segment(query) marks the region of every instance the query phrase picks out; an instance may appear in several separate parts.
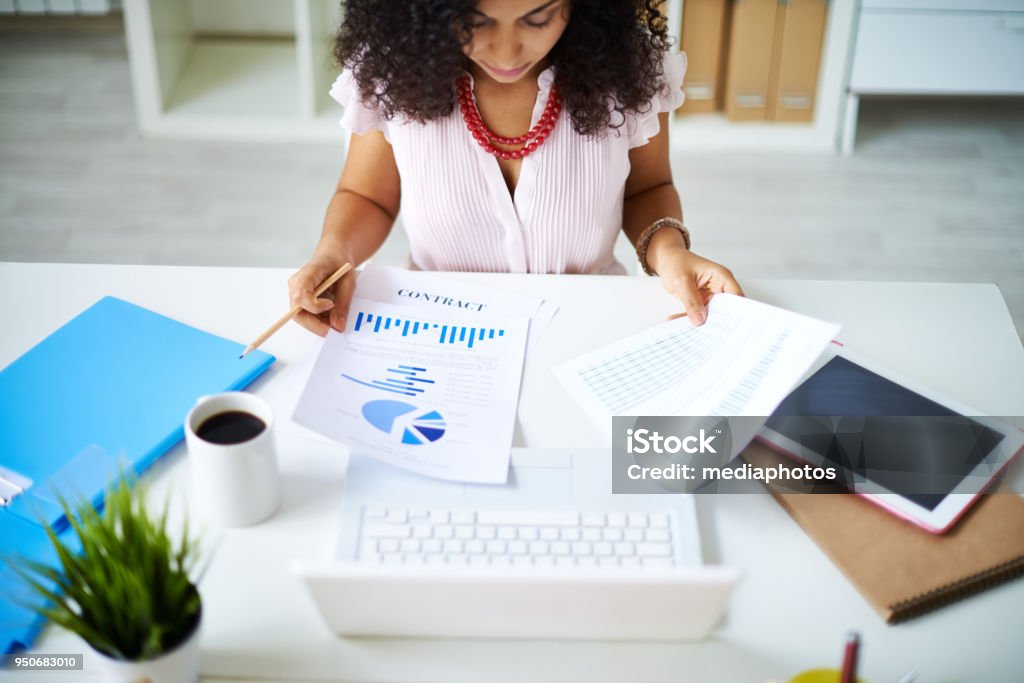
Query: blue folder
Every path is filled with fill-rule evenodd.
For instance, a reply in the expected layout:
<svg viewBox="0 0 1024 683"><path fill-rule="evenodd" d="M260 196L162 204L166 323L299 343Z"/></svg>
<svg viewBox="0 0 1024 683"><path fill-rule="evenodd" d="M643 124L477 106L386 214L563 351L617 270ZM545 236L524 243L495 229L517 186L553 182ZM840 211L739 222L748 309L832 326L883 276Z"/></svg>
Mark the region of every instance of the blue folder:
<svg viewBox="0 0 1024 683"><path fill-rule="evenodd" d="M200 396L245 387L273 363L275 357L257 350L240 359L244 345L202 331L114 297L106 296L0 371L0 482L8 492L20 490L0 512L0 651L9 652L29 646L43 623L20 604L26 597L22 584L2 559L13 554L53 562L42 524L47 524L59 532L67 530L58 499L87 499L99 506L106 486L121 470L141 472L183 438L184 417Z"/></svg>

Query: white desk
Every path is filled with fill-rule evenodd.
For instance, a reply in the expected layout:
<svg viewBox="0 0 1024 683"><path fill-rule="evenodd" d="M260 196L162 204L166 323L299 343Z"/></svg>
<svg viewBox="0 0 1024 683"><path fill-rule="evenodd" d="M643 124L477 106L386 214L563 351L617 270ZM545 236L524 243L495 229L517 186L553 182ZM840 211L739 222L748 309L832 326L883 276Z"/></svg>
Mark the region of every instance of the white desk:
<svg viewBox="0 0 1024 683"><path fill-rule="evenodd" d="M335 639L321 623L311 603L288 572L290 558L323 559L331 554L344 469L344 455L332 446L287 436L280 443L285 483L284 506L271 521L255 528L227 532L201 587L204 603L203 678L241 680L456 681L782 681L803 668L838 665L844 631L855 627L863 636L862 673L868 683L891 683L914 667L923 672L920 681L1009 681L1020 675L1019 637L1024 631L1024 580L1010 583L900 626L888 627L769 495L701 496L699 503L706 559L741 567L745 574L722 627L705 643L587 643L429 640ZM748 296L845 325L840 338L856 351L995 415L1024 415L1024 352L1001 296L993 285L779 281L744 281ZM115 294L209 331L243 341L253 338L286 308L286 270L31 264L0 264L1 367L102 295ZM622 277L483 275L448 275L544 295L562 308L526 364L516 437L518 444L553 446L605 446L548 370L551 365L659 321L676 307L654 279ZM263 347L281 360L250 389L268 397L281 390L287 369L301 358L312 338L296 326L288 326ZM177 447L155 467L156 495L170 485L179 495L188 489L188 474L183 447ZM83 652L83 645L65 633L48 632L38 645L39 652ZM1016 462L1010 475L1018 491L1024 490L1024 463ZM87 655L85 678L95 669ZM19 681L45 680L19 673Z"/></svg>

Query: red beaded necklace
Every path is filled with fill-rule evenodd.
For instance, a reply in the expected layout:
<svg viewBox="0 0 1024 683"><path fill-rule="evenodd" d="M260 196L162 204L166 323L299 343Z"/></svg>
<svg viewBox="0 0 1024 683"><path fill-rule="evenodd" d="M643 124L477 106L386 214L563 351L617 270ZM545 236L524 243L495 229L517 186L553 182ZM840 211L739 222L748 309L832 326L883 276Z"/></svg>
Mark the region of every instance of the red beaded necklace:
<svg viewBox="0 0 1024 683"><path fill-rule="evenodd" d="M463 75L457 82L457 95L463 118L469 131L478 144L487 152L502 160L520 159L535 151L546 139L557 121L561 108L561 104L555 85L552 84L543 113L535 126L525 134L514 137L506 137L498 135L489 129L483 121L473 98L469 75ZM519 149L507 151L496 148L495 143L507 146L522 145Z"/></svg>

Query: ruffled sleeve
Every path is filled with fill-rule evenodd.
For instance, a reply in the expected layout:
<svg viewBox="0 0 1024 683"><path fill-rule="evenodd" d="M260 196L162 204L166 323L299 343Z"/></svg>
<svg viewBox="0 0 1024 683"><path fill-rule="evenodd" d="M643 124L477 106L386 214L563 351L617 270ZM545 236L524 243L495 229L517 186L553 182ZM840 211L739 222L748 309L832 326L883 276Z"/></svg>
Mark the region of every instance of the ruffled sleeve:
<svg viewBox="0 0 1024 683"><path fill-rule="evenodd" d="M628 136L630 149L641 146L657 135L660 129L658 114L675 111L684 101L682 85L687 66L687 59L684 52L670 52L665 54L663 62L664 80L664 88L652 99L650 110L627 117L625 123Z"/></svg>
<svg viewBox="0 0 1024 683"><path fill-rule="evenodd" d="M388 121L382 116L378 110L366 104L361 98L358 87L351 70L346 69L337 77L330 90L330 96L345 108L339 123L351 132L357 134L363 134L372 130L380 130L384 132L386 138L390 141L388 130Z"/></svg>

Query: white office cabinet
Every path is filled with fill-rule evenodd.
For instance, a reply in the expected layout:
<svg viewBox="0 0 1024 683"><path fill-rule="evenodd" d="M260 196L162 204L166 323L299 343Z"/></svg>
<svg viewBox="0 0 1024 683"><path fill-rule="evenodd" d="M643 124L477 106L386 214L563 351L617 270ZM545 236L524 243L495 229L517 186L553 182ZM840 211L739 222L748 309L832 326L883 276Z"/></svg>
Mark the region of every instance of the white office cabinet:
<svg viewBox="0 0 1024 683"><path fill-rule="evenodd" d="M971 12L960 15L953 13L920 13L899 11L883 13L865 12L860 22L850 88L860 93L951 94L1016 94L1024 92L1024 13Z"/></svg>
<svg viewBox="0 0 1024 683"><path fill-rule="evenodd" d="M329 105L324 95L337 69L332 65L330 45L337 22L336 2L329 0L211 0L188 2L175 0L125 0L125 17L139 129L154 136L260 140L313 139L342 139L336 125L341 111Z"/></svg>
<svg viewBox="0 0 1024 683"><path fill-rule="evenodd" d="M327 95L337 70L330 53L340 13L340 0L124 0L126 28L140 131L151 136L262 140L312 139L338 141L345 138L337 123L342 111ZM789 151L834 151L839 136L855 10L857 0L831 0L821 65L815 119L810 125L763 122L734 124L719 114L673 120L672 143L678 149L773 149ZM684 0L667 0L671 27L679 27Z"/></svg>
<svg viewBox="0 0 1024 683"><path fill-rule="evenodd" d="M1024 95L1024 0L863 0L857 23L857 32L848 91L843 149L848 152L854 147L859 98L864 95Z"/></svg>

